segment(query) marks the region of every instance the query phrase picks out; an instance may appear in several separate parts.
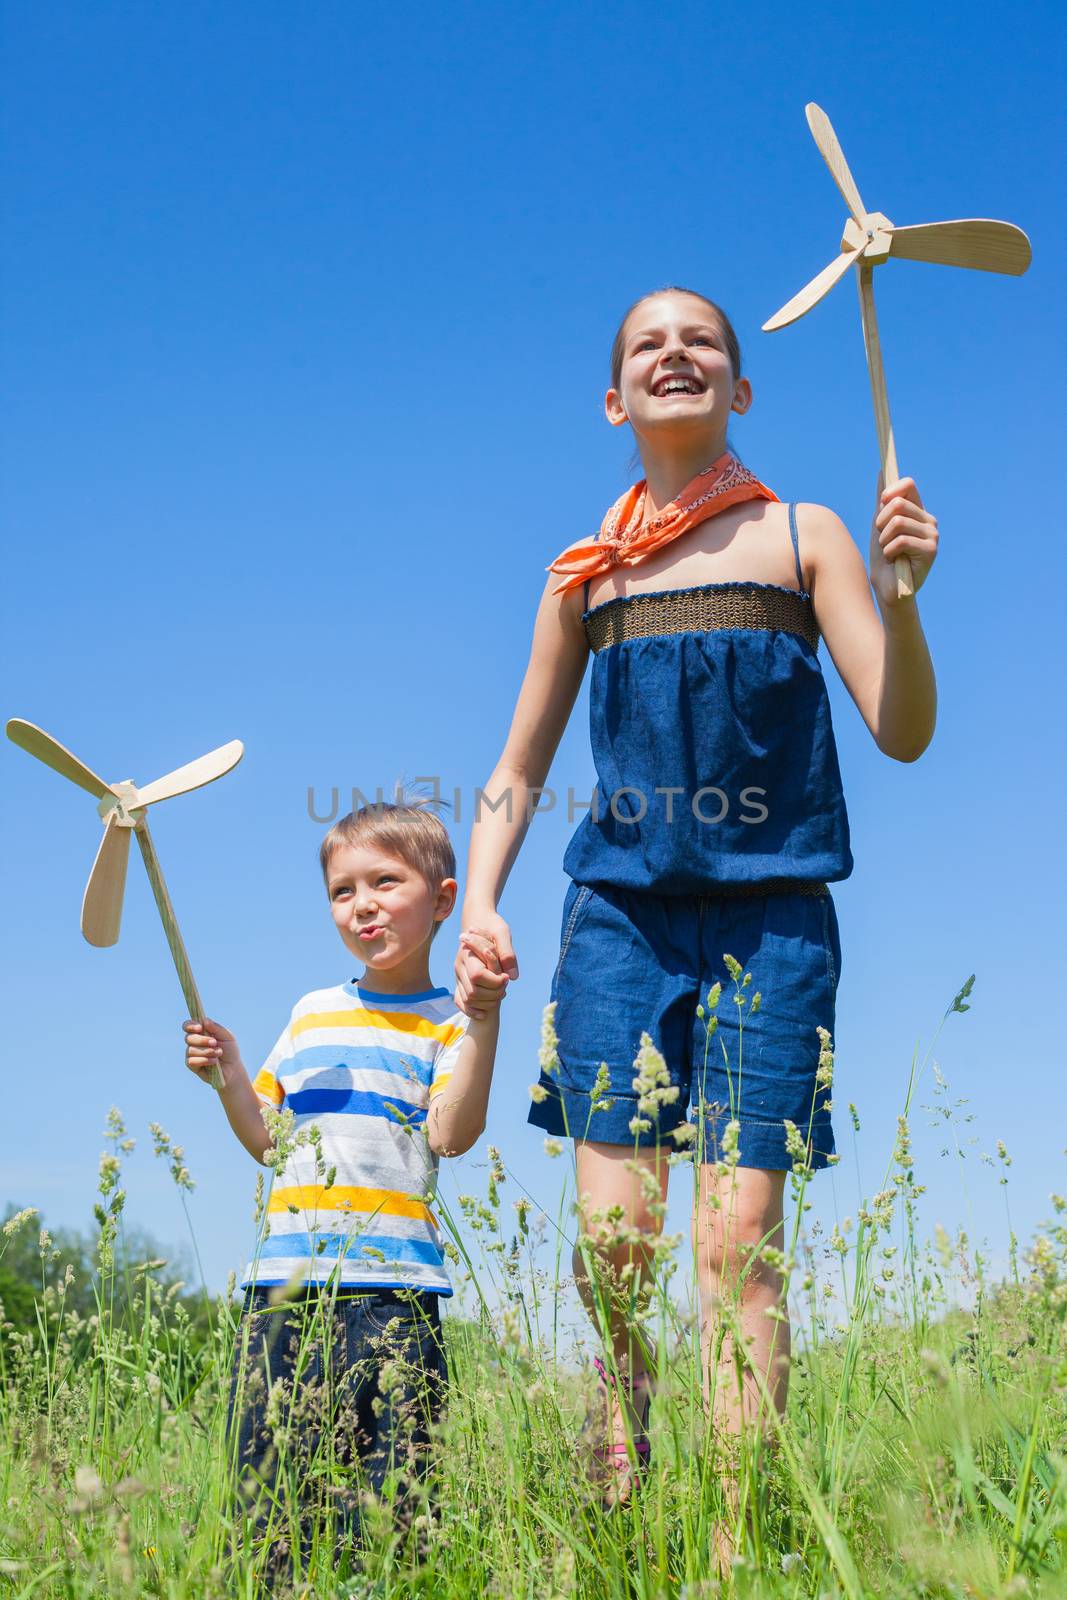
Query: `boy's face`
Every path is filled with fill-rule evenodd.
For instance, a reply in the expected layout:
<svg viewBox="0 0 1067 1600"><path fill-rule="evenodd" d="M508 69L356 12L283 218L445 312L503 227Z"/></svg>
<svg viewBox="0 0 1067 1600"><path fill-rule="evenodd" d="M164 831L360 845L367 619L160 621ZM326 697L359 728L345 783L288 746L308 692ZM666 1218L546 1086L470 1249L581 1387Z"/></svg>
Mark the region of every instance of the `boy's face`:
<svg viewBox="0 0 1067 1600"><path fill-rule="evenodd" d="M371 970L388 971L419 952L425 957L435 925L450 914L459 888L455 879L445 879L436 891L416 869L376 845L341 845L332 852L327 869L327 890L334 922L347 948Z"/></svg>

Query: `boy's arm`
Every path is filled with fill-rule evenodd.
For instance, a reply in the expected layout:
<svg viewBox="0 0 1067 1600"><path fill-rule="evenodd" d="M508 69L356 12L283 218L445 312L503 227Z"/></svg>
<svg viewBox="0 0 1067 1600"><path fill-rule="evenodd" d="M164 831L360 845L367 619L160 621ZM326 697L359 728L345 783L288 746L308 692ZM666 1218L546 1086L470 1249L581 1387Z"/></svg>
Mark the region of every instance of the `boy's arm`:
<svg viewBox="0 0 1067 1600"><path fill-rule="evenodd" d="M186 1021L183 1025L186 1038L186 1063L190 1070L208 1082L213 1068L218 1068L222 1085L218 1092L231 1127L242 1145L260 1164L272 1142L263 1118L263 1104L253 1087L243 1063L235 1036L218 1023L205 1018L201 1021Z"/></svg>
<svg viewBox="0 0 1067 1600"><path fill-rule="evenodd" d="M427 1122L427 1135L430 1148L436 1155L453 1156L463 1154L473 1146L484 1130L499 1030L499 1001L485 1005L486 1014L483 1019L470 1021L460 1044L455 1065L448 1080L431 1099Z"/></svg>

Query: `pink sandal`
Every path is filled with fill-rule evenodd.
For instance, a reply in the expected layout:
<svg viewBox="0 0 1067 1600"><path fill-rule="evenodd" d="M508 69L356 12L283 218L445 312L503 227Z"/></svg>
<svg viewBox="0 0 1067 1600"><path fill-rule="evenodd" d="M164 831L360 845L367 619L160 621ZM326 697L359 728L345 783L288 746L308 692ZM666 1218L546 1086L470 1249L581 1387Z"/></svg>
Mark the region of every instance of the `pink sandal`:
<svg viewBox="0 0 1067 1600"><path fill-rule="evenodd" d="M632 1472L630 1480L634 1490L640 1490L643 1482L643 1471L649 1467L651 1452L650 1442L646 1432L652 1388L651 1382L646 1375L640 1432L635 1429L632 1438L612 1444L603 1444L596 1447L593 1455L599 1466L609 1465L615 1473L632 1464L631 1449L637 1460L637 1467ZM615 1376L609 1373L600 1357L595 1357L593 1364L601 1384L605 1389L617 1387ZM633 1405L633 1388L631 1384L629 1395L631 1409L636 1409Z"/></svg>

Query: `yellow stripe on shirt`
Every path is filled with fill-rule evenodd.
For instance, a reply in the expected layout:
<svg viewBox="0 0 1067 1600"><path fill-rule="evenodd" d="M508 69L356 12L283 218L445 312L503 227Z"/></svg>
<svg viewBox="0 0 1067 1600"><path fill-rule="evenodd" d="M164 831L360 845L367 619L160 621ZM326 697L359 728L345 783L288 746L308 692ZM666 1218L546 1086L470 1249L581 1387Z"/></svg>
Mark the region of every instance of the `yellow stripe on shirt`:
<svg viewBox="0 0 1067 1600"><path fill-rule="evenodd" d="M304 1212L343 1211L365 1215L394 1215L429 1221L436 1226L436 1220L427 1204L416 1197L397 1191L370 1187L305 1185L286 1187L272 1191L268 1207L270 1213L288 1212L292 1208Z"/></svg>
<svg viewBox="0 0 1067 1600"><path fill-rule="evenodd" d="M413 1013L376 1011L371 1009L353 1008L343 1011L310 1013L294 1018L290 1025L290 1034L294 1038L307 1031L317 1029L347 1029L361 1027L378 1027L397 1031L414 1037L438 1040L444 1046L450 1045L463 1036L463 1029L451 1024L437 1024Z"/></svg>
<svg viewBox="0 0 1067 1600"><path fill-rule="evenodd" d="M257 1095L268 1100L276 1107L281 1106L284 1096L284 1092L277 1080L271 1072L264 1068L258 1072L253 1084L253 1088Z"/></svg>

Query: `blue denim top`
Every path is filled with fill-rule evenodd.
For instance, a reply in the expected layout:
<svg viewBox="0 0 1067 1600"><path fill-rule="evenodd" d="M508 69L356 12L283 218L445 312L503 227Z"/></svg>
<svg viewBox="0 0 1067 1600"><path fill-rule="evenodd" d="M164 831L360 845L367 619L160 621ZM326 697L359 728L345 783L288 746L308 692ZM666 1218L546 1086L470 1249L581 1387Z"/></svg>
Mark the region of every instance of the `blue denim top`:
<svg viewBox="0 0 1067 1600"><path fill-rule="evenodd" d="M748 884L776 878L834 881L846 878L854 866L827 689L817 654L819 635L810 595L803 588L794 505L789 504L789 523L799 590L769 583L723 582L615 598L588 610L588 582L582 623L594 655L590 694L590 736L597 777L594 806L581 820L566 849L563 868L575 882L670 894L706 893L718 884Z"/></svg>

